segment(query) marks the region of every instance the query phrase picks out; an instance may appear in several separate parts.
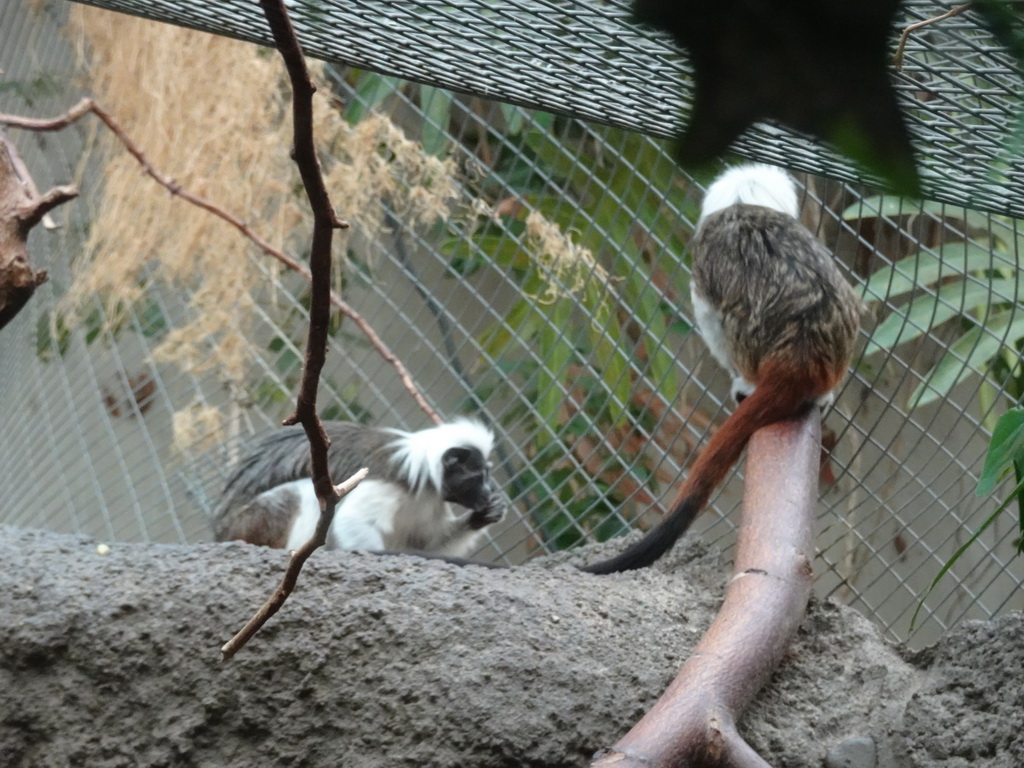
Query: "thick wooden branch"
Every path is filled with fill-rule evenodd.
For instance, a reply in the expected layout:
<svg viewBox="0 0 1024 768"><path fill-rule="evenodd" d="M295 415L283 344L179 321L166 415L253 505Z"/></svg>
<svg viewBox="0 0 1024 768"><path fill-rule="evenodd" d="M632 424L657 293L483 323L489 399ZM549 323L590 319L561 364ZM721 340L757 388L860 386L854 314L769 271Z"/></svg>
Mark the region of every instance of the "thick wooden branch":
<svg viewBox="0 0 1024 768"><path fill-rule="evenodd" d="M37 225L51 209L78 196L78 190L73 186L56 187L41 195L37 191L14 147L5 137L0 136L0 330L16 316L47 277L46 270L33 270L30 264L27 241L30 230Z"/></svg>
<svg viewBox="0 0 1024 768"><path fill-rule="evenodd" d="M746 486L732 578L718 615L670 687L648 713L612 748L593 762L594 768L767 768L768 764L737 734L736 719L771 676L804 617L811 590L820 441L820 420L816 410L801 420L783 422L759 431L751 440L746 463Z"/></svg>

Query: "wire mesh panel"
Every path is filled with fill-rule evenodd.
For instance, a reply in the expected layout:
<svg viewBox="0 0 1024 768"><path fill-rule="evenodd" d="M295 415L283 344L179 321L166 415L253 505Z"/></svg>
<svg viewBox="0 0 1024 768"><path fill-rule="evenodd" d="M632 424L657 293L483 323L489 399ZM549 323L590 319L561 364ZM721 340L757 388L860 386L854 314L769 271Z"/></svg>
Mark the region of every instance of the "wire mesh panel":
<svg viewBox="0 0 1024 768"><path fill-rule="evenodd" d="M289 5L299 39L310 55L408 79L659 136L678 134L685 106L693 102L690 68L667 37L630 23L630 0L411 0L401 3L343 0L297 0ZM1017 125L1023 84L1010 56L998 46L975 12L969 11L921 29L906 37L900 69L891 74L917 148L926 195L931 199L1024 216L1024 168L1020 156L1006 151ZM257 5L246 0L224 0L216 4L161 0L89 0L95 5L271 45L269 30ZM864 180L864 175L827 147L786 130L761 124L746 132L735 145L742 155L846 181ZM943 14L948 8L932 0L905 0L893 31Z"/></svg>
<svg viewBox="0 0 1024 768"><path fill-rule="evenodd" d="M335 314L320 397L323 416L412 429L463 413L486 420L499 436L495 468L512 502L512 513L492 533L481 556L509 562L646 527L659 519L704 438L729 410L727 380L692 332L687 249L703 190L678 169L665 142L635 133L336 65L323 68L318 136L334 203L353 224L334 286L352 310ZM0 521L119 540L208 541L211 508L241 446L291 412L297 388L309 300L308 283L237 233L156 187L97 124L81 122L61 134L9 133L41 186L77 180L83 198L55 212L60 228L34 234L33 257L52 277L0 337L0 488ZM908 638L910 615L937 572L997 504L973 495L995 419L1021 398L1018 223L1003 213L888 198L847 182L802 175L803 219L833 251L867 303L861 351L840 397L823 422L818 590L856 605L893 637ZM288 152L287 95L275 56L249 45L85 8L44 3L0 6L0 112L47 116L62 112L84 92L101 99L162 171L235 213L284 254L303 258L310 228ZM1008 511L960 560L930 597L913 641L922 643L964 617L986 617L1021 604L1021 565L1012 552L1014 516ZM696 528L727 551L732 545L741 476L722 489ZM771 148L791 169L822 161L782 141ZM191 25L221 24L222 6L193 5ZM584 19L596 29L617 19L621 7L595 5ZM442 84L451 74L427 58L417 78ZM498 13L482 3L461 3L450 12ZM527 6L509 3L511 19ZM452 42L452 62L465 54Z"/></svg>

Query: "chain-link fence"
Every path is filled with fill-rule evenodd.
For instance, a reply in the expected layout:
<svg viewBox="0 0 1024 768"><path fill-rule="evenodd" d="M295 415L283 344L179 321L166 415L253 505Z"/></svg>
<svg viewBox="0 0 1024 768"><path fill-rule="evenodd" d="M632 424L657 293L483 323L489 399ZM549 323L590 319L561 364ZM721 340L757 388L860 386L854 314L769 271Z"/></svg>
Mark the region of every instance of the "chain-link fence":
<svg viewBox="0 0 1024 768"><path fill-rule="evenodd" d="M655 99L657 122L629 112L644 96L628 90L645 61L630 46L666 45L653 36L616 36L625 6L594 3L567 17L594 30L586 39L627 75L567 91L570 76L534 53L481 62L505 101L486 101L483 81L459 80L471 96L440 89L473 67L467 42L452 27L419 52L393 22L389 44L408 54L373 64L432 86L332 64L324 70L327 118L317 126L335 205L354 225L337 286L352 312L336 315L320 397L324 415L411 429L431 424L393 362L404 364L412 386L441 417L470 413L491 423L499 437L496 465L513 507L481 555L509 562L615 535L656 520L709 429L724 418L729 383L691 331L686 246L694 225L702 186L677 168L665 143L616 126L670 133L676 102ZM58 134L9 133L41 187L76 180L83 198L54 212L60 228L33 234L33 257L52 277L0 337L1 523L80 532L109 540L208 541L210 510L241 443L288 415L297 389L308 302L308 285L239 235L156 187L97 123L82 121ZM852 375L824 424L817 589L855 605L893 637L907 639L911 614L936 573L998 503L973 495L995 419L1021 397L1018 249L1023 234L1013 218L1014 163L998 183L972 185L988 160L956 172L948 160L928 155L924 180L939 203L882 198L853 183L849 167L800 139L765 127L743 141L746 154L830 176L801 176L804 220L833 250L871 309ZM100 98L161 170L236 214L283 252L302 259L308 225L287 156L286 101L275 57L252 46L57 2L0 6L0 111L35 116L58 115L84 93ZM1014 514L1008 511L965 554L929 598L913 642L925 642L958 621L1022 607L1022 565L1013 555ZM953 26L909 41L904 71L942 80L939 99L956 102L951 76L933 36L952 36L973 51L963 62L975 85L993 71L970 66L999 58L976 29ZM411 3L423 13L476 14L529 53L526 15L565 4L509 3L506 11L482 1L458 4ZM742 484L737 472L695 528L729 551ZM246 37L263 25L217 6L188 5L188 24ZM1013 115L1001 101L978 112L1002 131ZM588 112L592 87L609 96L601 116ZM307 2L298 28L312 39L316 20ZM571 71L585 85L595 64L577 58ZM990 78L1002 88L1016 83L1008 65ZM531 89L522 84L524 69L550 77ZM418 18L383 4L404 28ZM570 34L562 15L550 27L560 41ZM521 108L509 101L557 109L561 114ZM566 113L602 118L608 125L584 122ZM972 200L994 213L961 207ZM139 88L117 84L118 71Z"/></svg>

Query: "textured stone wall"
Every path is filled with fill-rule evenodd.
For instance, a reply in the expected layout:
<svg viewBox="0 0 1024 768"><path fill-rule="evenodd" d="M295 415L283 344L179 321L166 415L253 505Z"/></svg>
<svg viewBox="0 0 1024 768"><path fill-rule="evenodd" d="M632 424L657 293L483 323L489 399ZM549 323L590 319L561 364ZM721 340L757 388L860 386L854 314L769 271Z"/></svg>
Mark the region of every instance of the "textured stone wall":
<svg viewBox="0 0 1024 768"><path fill-rule="evenodd" d="M5 766L139 766L342 766L359 768L535 766L585 766L593 751L613 743L659 696L714 615L726 575L715 553L689 539L654 570L599 578L550 562L505 572L408 558L320 552L308 563L297 590L277 618L229 663L221 663L219 649L275 586L286 557L283 552L237 544L191 546L116 544L105 554L89 539L0 528L0 746ZM789 768L1019 767L1024 764L1024 620L1018 615L959 628L936 647L912 656L886 645L868 622L845 607L815 603L782 667L740 722L743 735L772 765Z"/></svg>

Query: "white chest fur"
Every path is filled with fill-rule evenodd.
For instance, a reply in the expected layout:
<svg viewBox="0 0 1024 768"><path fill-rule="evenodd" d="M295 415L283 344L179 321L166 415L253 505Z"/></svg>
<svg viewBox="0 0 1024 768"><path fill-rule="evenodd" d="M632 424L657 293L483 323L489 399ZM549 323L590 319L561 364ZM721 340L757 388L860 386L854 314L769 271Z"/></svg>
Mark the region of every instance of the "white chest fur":
<svg viewBox="0 0 1024 768"><path fill-rule="evenodd" d="M412 495L393 483L367 478L338 503L327 541L328 548L373 551L414 549L452 554L463 554L477 537L468 535L452 539L451 530L457 523L452 507L430 492ZM293 520L286 547L290 549L298 548L313 535L320 515L320 507L311 480L306 479L286 484L299 500L299 509Z"/></svg>

